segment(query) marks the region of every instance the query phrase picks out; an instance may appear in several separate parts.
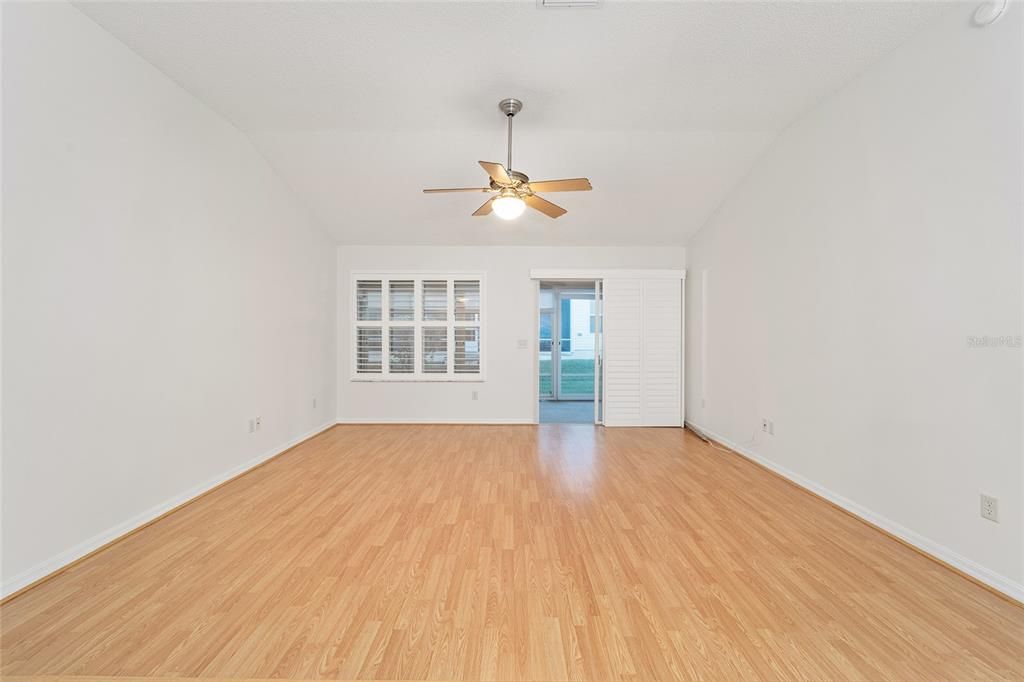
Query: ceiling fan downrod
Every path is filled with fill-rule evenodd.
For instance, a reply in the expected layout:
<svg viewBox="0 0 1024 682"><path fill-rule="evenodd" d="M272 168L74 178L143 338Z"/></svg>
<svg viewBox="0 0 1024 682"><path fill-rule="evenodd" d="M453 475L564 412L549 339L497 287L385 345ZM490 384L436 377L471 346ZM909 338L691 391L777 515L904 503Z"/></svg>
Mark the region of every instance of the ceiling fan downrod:
<svg viewBox="0 0 1024 682"><path fill-rule="evenodd" d="M512 162L512 119L523 107L522 101L514 98L506 98L499 102L499 109L506 115L508 124L507 141L507 169L510 173L513 169Z"/></svg>

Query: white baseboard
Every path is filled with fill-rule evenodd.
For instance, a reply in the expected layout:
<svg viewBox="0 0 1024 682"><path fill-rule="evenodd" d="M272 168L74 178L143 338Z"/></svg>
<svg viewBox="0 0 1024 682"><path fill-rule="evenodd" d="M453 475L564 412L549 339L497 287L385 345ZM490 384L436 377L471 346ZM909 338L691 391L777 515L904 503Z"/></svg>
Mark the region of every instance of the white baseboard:
<svg viewBox="0 0 1024 682"><path fill-rule="evenodd" d="M867 522L897 537L927 554L938 559L1019 602L1024 602L1024 585L995 572L960 554L850 500L768 459L744 446L734 443L723 436L692 422L686 423L695 430L735 451L739 454L767 468L803 488L827 500Z"/></svg>
<svg viewBox="0 0 1024 682"><path fill-rule="evenodd" d="M334 422L328 422L277 447L199 484L112 527L4 581L0 587L0 598L3 598L57 571L93 551L142 526L163 514L185 503L219 485L253 468L288 449L334 426Z"/></svg>
<svg viewBox="0 0 1024 682"><path fill-rule="evenodd" d="M338 417L337 424L364 424L368 425L377 424L406 424L415 425L424 424L447 425L536 425L535 421L528 419L434 419L412 418L362 418Z"/></svg>

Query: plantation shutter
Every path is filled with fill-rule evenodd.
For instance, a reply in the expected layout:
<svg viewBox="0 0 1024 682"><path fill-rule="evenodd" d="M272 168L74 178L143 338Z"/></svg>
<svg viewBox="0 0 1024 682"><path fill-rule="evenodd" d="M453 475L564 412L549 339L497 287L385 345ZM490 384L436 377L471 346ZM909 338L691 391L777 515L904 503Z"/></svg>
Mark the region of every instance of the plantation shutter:
<svg viewBox="0 0 1024 682"><path fill-rule="evenodd" d="M415 280L389 280L389 307L390 311L389 320L394 321L413 321L415 314Z"/></svg>
<svg viewBox="0 0 1024 682"><path fill-rule="evenodd" d="M356 284L357 321L378 321L382 319L382 280L358 280Z"/></svg>
<svg viewBox="0 0 1024 682"><path fill-rule="evenodd" d="M454 330L454 362L453 366L455 374L467 374L480 373L480 329L476 327L462 327L456 326Z"/></svg>
<svg viewBox="0 0 1024 682"><path fill-rule="evenodd" d="M682 281L677 278L609 278L604 280L604 318L605 424L609 426L682 426Z"/></svg>
<svg viewBox="0 0 1024 682"><path fill-rule="evenodd" d="M352 381L482 381L484 374L483 322L484 282L483 273L365 273L353 272L351 320L352 336Z"/></svg>
<svg viewBox="0 0 1024 682"><path fill-rule="evenodd" d="M427 374L447 373L448 362L447 339L447 327L422 327L422 346L423 350L422 371Z"/></svg>
<svg viewBox="0 0 1024 682"><path fill-rule="evenodd" d="M479 322L481 305L479 280L454 280L454 287L455 312L454 319L458 321L468 321Z"/></svg>
<svg viewBox="0 0 1024 682"><path fill-rule="evenodd" d="M378 374L382 372L382 336L380 327L357 327L357 359L356 368L358 373L367 374Z"/></svg>
<svg viewBox="0 0 1024 682"><path fill-rule="evenodd" d="M443 322L448 319L448 280L423 280L422 285L423 311L423 321L438 321Z"/></svg>
<svg viewBox="0 0 1024 682"><path fill-rule="evenodd" d="M641 382L642 390L642 421L645 426L681 426L682 329L681 282L677 279L649 279L643 281L643 358Z"/></svg>
<svg viewBox="0 0 1024 682"><path fill-rule="evenodd" d="M642 318L641 314L643 301L641 279L605 279L603 283L604 323L604 421L607 426L638 426L642 424L641 391Z"/></svg>
<svg viewBox="0 0 1024 682"><path fill-rule="evenodd" d="M389 332L389 371L393 374L412 374L415 370L415 328L411 326L403 326L401 327L390 327Z"/></svg>

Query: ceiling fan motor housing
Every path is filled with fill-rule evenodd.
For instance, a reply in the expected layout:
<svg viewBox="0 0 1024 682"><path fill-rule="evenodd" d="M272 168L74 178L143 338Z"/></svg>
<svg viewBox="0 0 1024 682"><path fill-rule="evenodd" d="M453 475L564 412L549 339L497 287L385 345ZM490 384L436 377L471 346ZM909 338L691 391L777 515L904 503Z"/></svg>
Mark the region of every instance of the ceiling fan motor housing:
<svg viewBox="0 0 1024 682"><path fill-rule="evenodd" d="M529 184L529 178L526 174L512 170L508 170L507 173L514 182L517 187L523 186ZM500 189L504 186L491 179L490 184L491 188L496 190Z"/></svg>

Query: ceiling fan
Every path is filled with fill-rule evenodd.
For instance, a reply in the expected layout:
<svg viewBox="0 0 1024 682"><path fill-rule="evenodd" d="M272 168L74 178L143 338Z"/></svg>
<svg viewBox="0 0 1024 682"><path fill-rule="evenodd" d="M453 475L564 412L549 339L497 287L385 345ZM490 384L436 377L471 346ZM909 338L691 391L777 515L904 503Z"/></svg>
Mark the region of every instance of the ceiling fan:
<svg viewBox="0 0 1024 682"><path fill-rule="evenodd" d="M472 216L485 216L493 212L502 219L509 220L519 217L528 206L552 218L557 218L565 214L566 210L539 196L537 192L578 191L588 191L593 188L587 178L533 181L525 174L512 169L512 119L523 107L522 101L512 98L499 101L499 109L506 115L508 124L508 157L506 166L496 162L478 161L490 178L489 187L465 188L423 189L424 193L465 192L497 193L474 212Z"/></svg>

